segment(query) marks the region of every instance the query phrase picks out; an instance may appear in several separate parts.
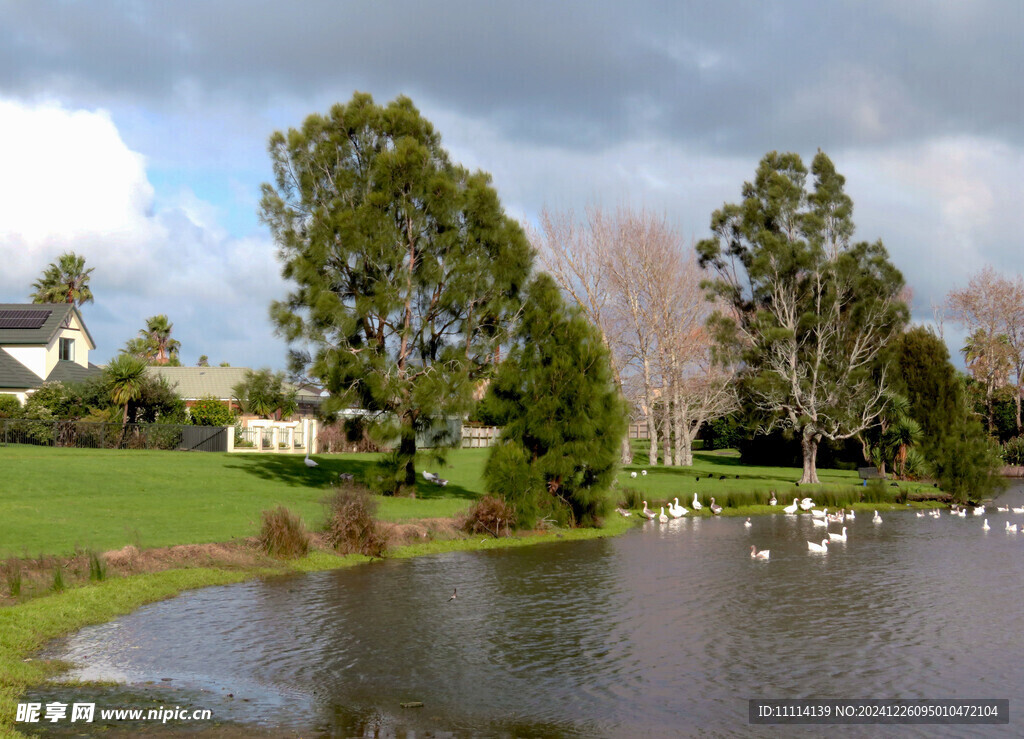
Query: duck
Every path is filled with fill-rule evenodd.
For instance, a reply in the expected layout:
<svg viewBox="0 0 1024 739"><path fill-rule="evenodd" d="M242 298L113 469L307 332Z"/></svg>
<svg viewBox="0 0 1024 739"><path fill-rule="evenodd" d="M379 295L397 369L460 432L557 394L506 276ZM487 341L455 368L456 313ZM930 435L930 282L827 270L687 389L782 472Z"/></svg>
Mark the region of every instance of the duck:
<svg viewBox="0 0 1024 739"><path fill-rule="evenodd" d="M820 545L810 541L807 541L809 551L814 552L823 553L827 553L828 549L827 548L829 541L828 539L823 539Z"/></svg>
<svg viewBox="0 0 1024 739"><path fill-rule="evenodd" d="M839 541L843 542L847 541L847 528L844 526L841 533L837 533L831 532L827 533L831 541Z"/></svg>
<svg viewBox="0 0 1024 739"><path fill-rule="evenodd" d="M764 560L768 560L770 556L770 550L765 550L757 551L755 546L751 544L751 558Z"/></svg>
<svg viewBox="0 0 1024 739"><path fill-rule="evenodd" d="M769 505L773 506L777 505L777 500L774 491L772 491L771 496L769 500Z"/></svg>
<svg viewBox="0 0 1024 739"><path fill-rule="evenodd" d="M660 512L658 519L660 523L667 523L669 519L665 512L664 507L661 507Z"/></svg>
<svg viewBox="0 0 1024 739"><path fill-rule="evenodd" d="M1008 522L1006 522L1006 531L1009 532L1013 533L1017 533L1017 524L1012 524L1012 525Z"/></svg>
<svg viewBox="0 0 1024 739"><path fill-rule="evenodd" d="M720 515L723 509L722 506L716 504L714 496L712 498L709 507L711 511L714 515Z"/></svg>
<svg viewBox="0 0 1024 739"><path fill-rule="evenodd" d="M881 523L882 519L878 513L875 509L874 514L872 521L874 523Z"/></svg>
<svg viewBox="0 0 1024 739"><path fill-rule="evenodd" d="M698 494L694 493L693 501L691 505L692 505L693 510L697 511L701 510L702 506L698 499L697 495Z"/></svg>
<svg viewBox="0 0 1024 739"><path fill-rule="evenodd" d="M648 505L646 500L643 500L643 506L642 515L649 520L653 520L655 518L655 514L648 509Z"/></svg>
<svg viewBox="0 0 1024 739"><path fill-rule="evenodd" d="M988 523L987 519L988 518L984 519L982 529L987 532L991 528Z"/></svg>
<svg viewBox="0 0 1024 739"><path fill-rule="evenodd" d="M753 526L750 519L751 518L747 517L744 523L744 526L748 528Z"/></svg>
<svg viewBox="0 0 1024 739"><path fill-rule="evenodd" d="M784 512L788 514L795 514L797 510L798 506L798 499L794 498L793 503L789 506L784 507Z"/></svg>

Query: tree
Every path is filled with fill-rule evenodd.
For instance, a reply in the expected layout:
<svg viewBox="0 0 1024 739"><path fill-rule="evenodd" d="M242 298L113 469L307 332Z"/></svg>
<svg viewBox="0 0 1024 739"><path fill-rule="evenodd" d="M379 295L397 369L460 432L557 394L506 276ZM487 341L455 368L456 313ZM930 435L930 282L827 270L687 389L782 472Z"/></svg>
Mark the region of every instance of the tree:
<svg viewBox="0 0 1024 739"><path fill-rule="evenodd" d="M210 367L208 355L203 354L199 356L196 366L201 367Z"/></svg>
<svg viewBox="0 0 1024 739"><path fill-rule="evenodd" d="M984 384L989 432L993 430L992 392L1008 381L1011 371L1016 385L1016 432L1021 433L1021 394L1024 389L1024 281L1020 275L1011 280L999 274L990 266L971 277L966 287L951 291L947 297L946 304L954 321L968 330L969 338L963 350L968 366L976 380Z"/></svg>
<svg viewBox="0 0 1024 739"><path fill-rule="evenodd" d="M955 426L963 412L964 402L962 385L952 364L945 342L925 327L915 327L900 335L894 346L891 379L893 390L908 399L907 415L919 423L922 430L922 444L927 458L934 459L938 443L949 428Z"/></svg>
<svg viewBox="0 0 1024 739"><path fill-rule="evenodd" d="M233 387L232 391L243 412L253 414L263 418L268 418L273 415L282 418L287 418L293 414L297 407L297 393L295 389L286 387L284 372L273 373L269 368L263 368L257 371L248 370L244 379Z"/></svg>
<svg viewBox="0 0 1024 739"><path fill-rule="evenodd" d="M542 272L531 285L512 349L500 366L488 390L503 427L500 443L493 448L483 474L488 488L515 506L519 525L532 527L541 515L574 525L594 525L609 506L607 494L613 482L622 438L627 428L626 406L614 384L608 353L599 331L589 323L578 308L566 309L554 279Z"/></svg>
<svg viewBox="0 0 1024 739"><path fill-rule="evenodd" d="M845 180L820 150L812 162L813 189L806 189L807 170L797 154L771 152L762 159L752 183L744 183L742 203L725 205L711 216L712 237L697 245L701 264L714 269L717 278L708 284L711 293L731 306L733 316L717 311L710 324L722 349L741 359L745 366L744 388L764 419L763 430L788 425L800 435L803 460L801 483L817 483L816 452L821 439L838 440L852 437L876 422L887 383L885 365L879 366L881 351L907 320L907 307L898 299L904 282L880 241L853 243L852 201L843 190Z"/></svg>
<svg viewBox="0 0 1024 739"><path fill-rule="evenodd" d="M108 363L104 370L105 379L111 401L118 406L123 406L123 426L128 425L128 407L131 402L136 400L141 396L146 374L146 363L137 357L122 353Z"/></svg>
<svg viewBox="0 0 1024 739"><path fill-rule="evenodd" d="M71 251L63 254L46 268L39 280L33 283L34 293L30 296L33 303L71 303L79 306L93 301L93 295L89 287L90 276L94 268L85 269L85 258Z"/></svg>
<svg viewBox="0 0 1024 739"><path fill-rule="evenodd" d="M308 373L330 391L326 413L355 404L367 410L379 426L391 426L400 440L396 461L402 475L398 485L414 488L417 432L431 433L468 409L476 380L487 374L519 303L519 294L532 266L532 252L518 224L505 215L487 173L471 173L450 162L439 136L405 96L379 107L368 94L357 93L348 104L334 106L326 116L312 114L299 129L273 135L269 143L276 184L263 184L260 214L277 241L284 276L295 284L286 301L273 303L270 313L280 332L291 343L304 343L313 349Z"/></svg>

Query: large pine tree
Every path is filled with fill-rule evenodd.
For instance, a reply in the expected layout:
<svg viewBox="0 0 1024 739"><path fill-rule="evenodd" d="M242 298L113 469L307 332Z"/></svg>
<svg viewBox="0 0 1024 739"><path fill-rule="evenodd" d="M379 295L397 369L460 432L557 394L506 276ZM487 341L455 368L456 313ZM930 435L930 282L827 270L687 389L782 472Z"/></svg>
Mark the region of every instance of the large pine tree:
<svg viewBox="0 0 1024 739"><path fill-rule="evenodd" d="M468 407L476 379L487 373L511 314L517 310L519 289L529 275L534 255L519 225L505 215L487 174L467 171L451 162L438 133L405 96L384 106L376 105L370 95L357 93L347 104L334 106L327 115L309 115L301 128L273 134L269 145L276 182L262 187L261 214L277 242L284 275L294 286L286 301L274 303L270 312L280 331L290 342L313 349L307 373L331 392L325 411L356 405L373 413L383 432L400 438L398 487L415 485L416 434L428 434Z"/></svg>
<svg viewBox="0 0 1024 739"><path fill-rule="evenodd" d="M485 480L489 491L497 493L515 506L519 525L532 527L539 517L549 516L562 523L592 526L609 507L608 495L619 460L621 441L626 432L628 409L614 383L608 353L599 332L575 309L566 308L554 280L542 272L530 286L512 350L499 369L489 391L488 403L503 426L500 444L493 449L485 469Z"/></svg>

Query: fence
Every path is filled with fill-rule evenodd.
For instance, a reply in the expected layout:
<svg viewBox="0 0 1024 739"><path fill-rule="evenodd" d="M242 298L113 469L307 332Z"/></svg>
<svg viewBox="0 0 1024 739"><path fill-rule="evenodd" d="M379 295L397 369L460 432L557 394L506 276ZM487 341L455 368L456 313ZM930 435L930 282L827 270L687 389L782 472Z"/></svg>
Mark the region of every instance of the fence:
<svg viewBox="0 0 1024 739"><path fill-rule="evenodd" d="M190 450L201 451L227 451L227 429L220 427L206 427L170 424L128 424L76 421L45 421L26 419L0 419L0 445L23 444L45 446L86 448Z"/></svg>
<svg viewBox="0 0 1024 739"><path fill-rule="evenodd" d="M497 427L473 427L463 425L461 431L461 448L476 448L489 447L495 445L500 437L501 429Z"/></svg>
<svg viewBox="0 0 1024 739"><path fill-rule="evenodd" d="M302 426L294 428L255 427L242 428L237 426L234 430L234 449L241 451L275 451L275 439L276 441L276 450L292 450L296 449L305 450L305 439Z"/></svg>
<svg viewBox="0 0 1024 739"><path fill-rule="evenodd" d="M630 439L648 439L650 438L648 425L646 421L635 423L630 423L628 429L628 435Z"/></svg>

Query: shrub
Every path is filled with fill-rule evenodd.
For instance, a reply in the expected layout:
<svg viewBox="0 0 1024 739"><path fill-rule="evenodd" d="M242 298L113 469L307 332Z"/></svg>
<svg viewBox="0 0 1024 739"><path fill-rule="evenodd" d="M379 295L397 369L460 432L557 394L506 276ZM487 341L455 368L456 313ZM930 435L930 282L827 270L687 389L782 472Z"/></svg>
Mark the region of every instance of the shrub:
<svg viewBox="0 0 1024 739"><path fill-rule="evenodd" d="M373 557L382 557L386 551L387 545L386 539L377 522L373 517L376 511L376 501L362 488L350 482L336 488L331 498L327 501L328 511L325 538L329 545L342 554L358 553Z"/></svg>
<svg viewBox="0 0 1024 739"><path fill-rule="evenodd" d="M20 564L15 560L10 561L5 569L5 578L9 594L13 597L17 597L21 594L22 586L22 574Z"/></svg>
<svg viewBox="0 0 1024 739"><path fill-rule="evenodd" d="M21 405L17 397L11 394L4 393L0 395L0 418L18 418L21 414Z"/></svg>
<svg viewBox="0 0 1024 739"><path fill-rule="evenodd" d="M468 533L473 534L488 533L496 537L511 535L510 527L515 521L515 512L514 508L501 499L492 495L487 495L471 506L462 523L462 529Z"/></svg>
<svg viewBox="0 0 1024 739"><path fill-rule="evenodd" d="M262 513L263 522L259 538L260 546L269 554L274 557L285 558L301 557L308 553L310 544L310 537L300 518L282 505L273 510L267 510Z"/></svg>
<svg viewBox="0 0 1024 739"><path fill-rule="evenodd" d="M54 569L53 575L52 588L53 592L61 592L66 589L66 583L64 577L63 569L61 565L57 564Z"/></svg>
<svg viewBox="0 0 1024 739"><path fill-rule="evenodd" d="M106 576L106 563L102 556L93 551L89 551L89 580L97 582L105 580Z"/></svg>
<svg viewBox="0 0 1024 739"><path fill-rule="evenodd" d="M1009 440L1002 445L1001 453L1003 461L1009 465L1024 465L1024 436L1018 436Z"/></svg>
<svg viewBox="0 0 1024 739"><path fill-rule="evenodd" d="M229 406L216 398L208 395L199 399L188 409L190 424L204 426L233 426L236 421L236 415Z"/></svg>

